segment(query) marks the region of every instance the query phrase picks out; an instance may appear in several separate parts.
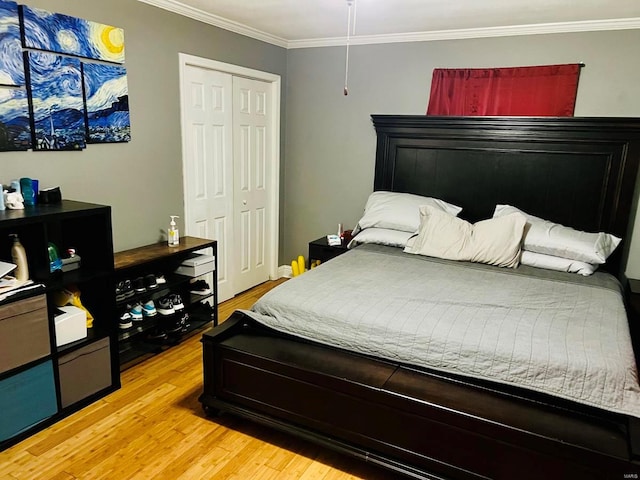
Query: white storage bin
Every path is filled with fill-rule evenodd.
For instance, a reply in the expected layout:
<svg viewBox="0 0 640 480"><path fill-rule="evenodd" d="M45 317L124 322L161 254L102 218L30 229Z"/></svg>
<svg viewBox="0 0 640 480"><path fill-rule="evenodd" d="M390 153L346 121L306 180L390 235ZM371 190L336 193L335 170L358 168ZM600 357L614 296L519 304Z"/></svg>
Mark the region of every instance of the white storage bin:
<svg viewBox="0 0 640 480"><path fill-rule="evenodd" d="M184 260L181 264L175 271L175 273L192 277L196 277L215 271L215 257L210 255L196 254L192 254L191 256Z"/></svg>
<svg viewBox="0 0 640 480"><path fill-rule="evenodd" d="M87 337L86 312L78 307L72 306L57 307L59 308L54 317L56 336L56 344L58 347Z"/></svg>

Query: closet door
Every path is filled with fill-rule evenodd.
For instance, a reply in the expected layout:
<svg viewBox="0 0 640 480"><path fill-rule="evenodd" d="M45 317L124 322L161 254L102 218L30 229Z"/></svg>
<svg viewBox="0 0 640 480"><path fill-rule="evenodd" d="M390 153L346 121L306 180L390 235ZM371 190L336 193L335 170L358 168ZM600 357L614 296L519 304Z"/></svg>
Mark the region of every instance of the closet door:
<svg viewBox="0 0 640 480"><path fill-rule="evenodd" d="M271 141L271 100L269 83L240 77L233 77L233 142L234 164L234 209L236 269L234 281L235 293L246 290L269 279L268 259L271 218L272 212L269 208L269 199L268 180L272 174Z"/></svg>
<svg viewBox="0 0 640 480"><path fill-rule="evenodd" d="M185 234L218 240L218 301L221 302L268 279L277 266L277 182L279 159L274 139L278 137L279 102L273 100L273 81L263 81L223 72L203 65L187 63L182 67L181 83L183 134L183 157L185 204Z"/></svg>
<svg viewBox="0 0 640 480"><path fill-rule="evenodd" d="M187 234L218 241L218 302L231 298L236 292L233 285L234 259L234 215L232 129L233 129L233 102L232 75L187 64L184 70L182 103L183 115L183 138L185 155L184 166L184 181L186 210L185 229Z"/></svg>

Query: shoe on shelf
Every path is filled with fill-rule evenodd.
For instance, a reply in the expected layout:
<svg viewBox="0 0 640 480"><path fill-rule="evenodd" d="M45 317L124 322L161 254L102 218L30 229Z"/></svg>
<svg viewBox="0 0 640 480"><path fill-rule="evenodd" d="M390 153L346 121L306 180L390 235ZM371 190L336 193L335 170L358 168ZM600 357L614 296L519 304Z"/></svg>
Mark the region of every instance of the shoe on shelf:
<svg viewBox="0 0 640 480"><path fill-rule="evenodd" d="M181 318L174 316L175 317L168 318L167 321L167 325L165 325L164 329L166 333L170 334L174 334L182 331L182 323Z"/></svg>
<svg viewBox="0 0 640 480"><path fill-rule="evenodd" d="M116 301L121 301L125 299L124 292L124 281L121 281L117 283L115 291L115 297Z"/></svg>
<svg viewBox="0 0 640 480"><path fill-rule="evenodd" d="M154 303L153 300L150 300L142 304L142 312L144 316L149 317L157 315L157 311Z"/></svg>
<svg viewBox="0 0 640 480"><path fill-rule="evenodd" d="M184 309L184 305L183 303L180 295L175 293L172 293L168 295L168 296L173 304L175 311L183 310Z"/></svg>
<svg viewBox="0 0 640 480"><path fill-rule="evenodd" d="M190 285L190 293L200 295L207 295L212 293L211 288L205 280L197 280Z"/></svg>
<svg viewBox="0 0 640 480"><path fill-rule="evenodd" d="M131 328L133 324L132 321L132 317L129 311L124 311L120 317L119 322L119 328L122 329L126 329Z"/></svg>
<svg viewBox="0 0 640 480"><path fill-rule="evenodd" d="M122 280L117 283L116 288L116 301L122 301L134 295L134 292L130 280Z"/></svg>
<svg viewBox="0 0 640 480"><path fill-rule="evenodd" d="M167 282L165 276L162 274L157 274L156 276L155 274L157 284L166 284Z"/></svg>
<svg viewBox="0 0 640 480"><path fill-rule="evenodd" d="M144 277L144 284L147 289L154 289L158 287L156 276L152 274L149 274Z"/></svg>
<svg viewBox="0 0 640 480"><path fill-rule="evenodd" d="M181 326L181 333L186 333L191 325L188 322L189 318L189 314L185 313L182 317L180 322Z"/></svg>
<svg viewBox="0 0 640 480"><path fill-rule="evenodd" d="M143 319L143 310L142 305L140 302L136 302L135 304L127 306L128 310L128 312L130 315L133 321L139 321Z"/></svg>
<svg viewBox="0 0 640 480"><path fill-rule="evenodd" d="M144 337L145 341L153 343L163 343L165 342L167 338L167 334L165 332L158 329L155 329L150 332Z"/></svg>
<svg viewBox="0 0 640 480"><path fill-rule="evenodd" d="M135 293L131 282L129 279L125 279L124 282L124 291L125 299L128 298L132 297Z"/></svg>
<svg viewBox="0 0 640 480"><path fill-rule="evenodd" d="M143 277L138 277L133 280L133 287L136 293L142 293L146 291L146 289Z"/></svg>
<svg viewBox="0 0 640 480"><path fill-rule="evenodd" d="M171 315L175 313L175 308L170 296L168 295L158 299L157 310L160 314L164 316Z"/></svg>

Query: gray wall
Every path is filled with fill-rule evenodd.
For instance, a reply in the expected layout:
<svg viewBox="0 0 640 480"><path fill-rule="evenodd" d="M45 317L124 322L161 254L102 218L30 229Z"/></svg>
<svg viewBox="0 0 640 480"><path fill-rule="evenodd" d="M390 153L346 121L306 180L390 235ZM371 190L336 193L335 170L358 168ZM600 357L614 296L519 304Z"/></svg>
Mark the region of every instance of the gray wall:
<svg viewBox="0 0 640 480"><path fill-rule="evenodd" d="M283 49L238 35L132 0L70 2L66 0L23 0L24 4L124 28L125 34L132 130L132 141L126 144L91 145L83 152L21 152L0 154L0 183L23 175L39 179L42 187L60 185L65 197L113 206L114 244L117 251L157 241L170 215L183 210L179 97L178 52L186 53L281 75L285 89L282 96L281 205L280 264L287 264L298 254L306 255L308 241L335 231L338 221L352 228L359 218L373 183L375 136L370 120L371 113L421 114L425 112L433 67L480 67L585 62L579 85L576 116L640 116L640 97L636 87L640 72L640 58L637 54L640 30L380 45L351 46L350 95L343 97L344 48ZM639 239L632 243L627 274L640 278L640 253L634 255Z"/></svg>
<svg viewBox="0 0 640 480"><path fill-rule="evenodd" d="M375 133L370 120L370 114L424 114L428 100L432 70L436 68L513 66L584 62L586 66L581 72L575 116L640 116L640 97L637 80L640 76L640 57L636 48L640 44L640 30L581 33L380 45L352 46L350 51L349 96L342 95L344 72L344 47L290 50L288 56L286 158L284 257L279 262L285 264L299 254L307 255L307 242L335 231L339 221L351 229L361 216L365 201L372 190L375 147ZM640 278L640 216L639 214L626 272L630 277Z"/></svg>
<svg viewBox="0 0 640 480"><path fill-rule="evenodd" d="M41 187L60 185L65 198L111 205L114 234L114 248L118 251L154 242L159 239L161 229L166 230L170 214L183 215L183 193L178 54L185 53L282 75L282 85L286 83L286 49L251 39L132 0L112 0L108 1L26 0L19 3L123 28L125 32L126 63L129 89L132 141L125 144L90 145L83 152L6 152L0 154L0 183L7 183L10 179L25 176L39 179ZM282 95L282 137L286 125L284 117L284 95ZM281 167L284 172L284 154Z"/></svg>

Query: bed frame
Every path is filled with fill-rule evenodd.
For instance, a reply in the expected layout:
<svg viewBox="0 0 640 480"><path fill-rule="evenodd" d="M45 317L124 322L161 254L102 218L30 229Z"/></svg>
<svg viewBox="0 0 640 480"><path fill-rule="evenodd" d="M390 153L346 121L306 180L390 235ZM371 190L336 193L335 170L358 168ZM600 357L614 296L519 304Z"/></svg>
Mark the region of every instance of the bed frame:
<svg viewBox="0 0 640 480"><path fill-rule="evenodd" d="M203 336L204 390L200 400L209 415L228 412L283 430L410 477L424 479L457 478L536 479L545 478L613 479L640 478L640 420L520 389L454 376L369 357L305 341L266 329L237 311L229 319ZM496 203L510 203L532 214L584 230L609 232L627 239L637 203L634 192L640 159L640 119L598 118L453 117L397 116L373 115L373 122L378 134L374 189L406 192L437 197L464 207L463 216L471 221L491 217ZM629 246L625 240L605 267L624 281L622 272Z"/></svg>

